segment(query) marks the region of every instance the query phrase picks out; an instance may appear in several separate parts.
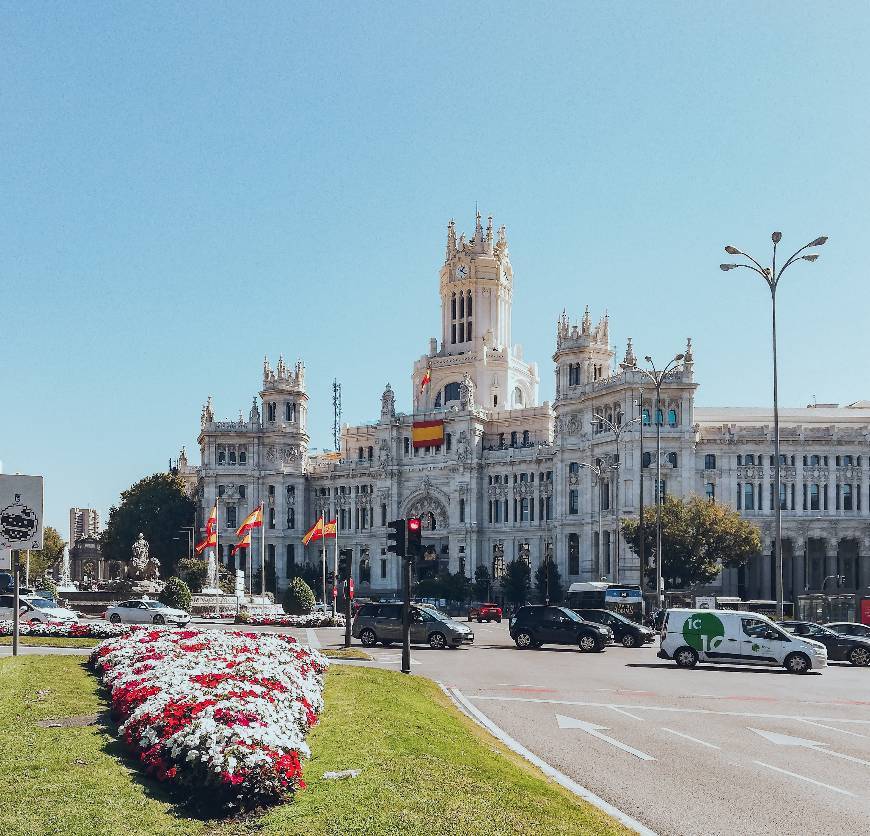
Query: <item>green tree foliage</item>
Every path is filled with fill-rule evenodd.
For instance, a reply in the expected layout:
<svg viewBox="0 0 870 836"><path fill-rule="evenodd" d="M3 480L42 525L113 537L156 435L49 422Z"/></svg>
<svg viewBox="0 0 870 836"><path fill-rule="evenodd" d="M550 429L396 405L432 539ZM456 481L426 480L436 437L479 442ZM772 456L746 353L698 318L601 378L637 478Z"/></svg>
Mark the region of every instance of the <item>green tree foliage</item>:
<svg viewBox="0 0 870 836"><path fill-rule="evenodd" d="M179 560L176 566L176 574L180 578L187 584L191 592L195 594L200 593L204 587L207 581L208 569L208 565L207 561L199 558L184 558Z"/></svg>
<svg viewBox="0 0 870 836"><path fill-rule="evenodd" d="M736 567L745 564L751 555L760 553L762 546L759 529L728 506L696 496L684 500L667 497L661 507L661 522L663 558L662 573L666 588L679 589L710 583L716 578L723 566ZM651 588L655 586L655 556L656 540L654 519L648 517L645 521L645 553L652 566L645 569ZM632 551L638 555L640 550L640 533L637 519L624 519L622 528L625 539Z"/></svg>
<svg viewBox="0 0 870 836"><path fill-rule="evenodd" d="M505 573L501 580L502 591L507 601L515 607L523 606L529 599L531 588L531 573L529 565L523 560L512 560L505 565Z"/></svg>
<svg viewBox="0 0 870 836"><path fill-rule="evenodd" d="M472 586L473 598L478 601L484 602L489 599L491 587L491 576L488 569L485 565L481 564L476 567Z"/></svg>
<svg viewBox="0 0 870 836"><path fill-rule="evenodd" d="M141 531L149 543L151 555L158 557L163 577L171 574L176 561L186 550L186 540L181 526L191 526L195 511L194 503L186 494L182 480L170 474L158 473L139 481L122 493L120 505L111 507L107 526L101 536L101 543L104 559L130 561L132 546Z"/></svg>
<svg viewBox="0 0 870 836"><path fill-rule="evenodd" d="M416 596L422 598L445 599L452 602L463 603L467 601L471 590L471 581L460 572L454 573L445 572L437 577L430 577L418 582L415 589Z"/></svg>
<svg viewBox="0 0 870 836"><path fill-rule="evenodd" d="M291 578L297 577L302 579L310 589L318 589L322 588L322 568L319 563L316 565L309 562L304 562L300 564L292 564L288 571Z"/></svg>
<svg viewBox="0 0 870 836"><path fill-rule="evenodd" d="M535 587L542 601L546 601L548 586L547 582L549 574L549 602L552 604L558 604L563 601L565 593L560 572L555 561L551 559L540 564L536 570L534 576L534 581Z"/></svg>
<svg viewBox="0 0 870 836"><path fill-rule="evenodd" d="M43 549L30 551L30 573L31 585L44 576L61 560L66 543L55 528L49 526L44 529L43 540ZM22 579L24 574L23 569L26 559L26 552L22 551L20 555L20 564L22 568Z"/></svg>
<svg viewBox="0 0 870 836"><path fill-rule="evenodd" d="M178 577L170 577L158 597L160 601L169 607L189 611L191 603L191 591L186 583Z"/></svg>
<svg viewBox="0 0 870 836"><path fill-rule="evenodd" d="M311 589L302 578L297 576L291 579L285 591L283 599L283 607L288 614L299 615L309 614L313 609L315 605L315 596Z"/></svg>

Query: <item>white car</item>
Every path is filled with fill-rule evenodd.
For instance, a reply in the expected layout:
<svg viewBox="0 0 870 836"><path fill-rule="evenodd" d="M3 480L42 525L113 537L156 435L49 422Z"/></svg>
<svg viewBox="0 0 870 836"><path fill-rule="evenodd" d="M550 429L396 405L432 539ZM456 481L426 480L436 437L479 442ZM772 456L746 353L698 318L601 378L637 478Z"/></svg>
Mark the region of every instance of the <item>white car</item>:
<svg viewBox="0 0 870 836"><path fill-rule="evenodd" d="M47 599L28 596L19 598L20 607L19 612L19 620L23 623L78 623L78 614L71 610L57 606L55 602ZM14 611L14 596L7 594L0 596L0 620L12 620Z"/></svg>
<svg viewBox="0 0 870 836"><path fill-rule="evenodd" d="M763 615L748 611L669 609L666 614L661 633L659 657L673 660L679 667L692 668L700 661L716 663L783 666L791 673L801 674L813 669L821 669L827 666L827 648L820 642L788 633Z"/></svg>
<svg viewBox="0 0 870 836"><path fill-rule="evenodd" d="M190 620L190 614L182 610L171 608L156 600L146 598L125 601L108 608L104 617L114 624L119 624L123 623L185 626Z"/></svg>

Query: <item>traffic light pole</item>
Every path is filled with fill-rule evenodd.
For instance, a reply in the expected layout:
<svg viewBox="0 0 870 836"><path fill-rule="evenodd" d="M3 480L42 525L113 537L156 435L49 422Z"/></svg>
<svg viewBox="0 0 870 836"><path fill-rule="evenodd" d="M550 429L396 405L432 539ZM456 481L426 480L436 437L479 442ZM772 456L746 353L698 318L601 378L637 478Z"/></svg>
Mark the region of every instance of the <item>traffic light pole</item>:
<svg viewBox="0 0 870 836"><path fill-rule="evenodd" d="M344 647L348 649L351 645L351 621L352 607L350 593L350 583L348 578L344 583L344 592L345 600L344 604L345 616L345 626Z"/></svg>
<svg viewBox="0 0 870 836"><path fill-rule="evenodd" d="M402 558L403 572L403 635L401 673L410 674L411 670L410 647L410 620L411 608L410 604L411 578L411 564L412 562L410 558Z"/></svg>

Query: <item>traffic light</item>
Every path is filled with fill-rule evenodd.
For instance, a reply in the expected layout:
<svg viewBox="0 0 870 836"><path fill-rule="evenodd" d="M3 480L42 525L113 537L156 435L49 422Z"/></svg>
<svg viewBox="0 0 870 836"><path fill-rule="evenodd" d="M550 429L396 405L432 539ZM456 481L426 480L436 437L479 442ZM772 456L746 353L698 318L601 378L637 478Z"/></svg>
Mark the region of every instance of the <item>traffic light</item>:
<svg viewBox="0 0 870 836"><path fill-rule="evenodd" d="M406 557L406 520L395 520L388 523L387 528L387 551L401 557Z"/></svg>
<svg viewBox="0 0 870 836"><path fill-rule="evenodd" d="M422 556L422 524L420 518L411 518L407 520L407 556L417 562Z"/></svg>
<svg viewBox="0 0 870 836"><path fill-rule="evenodd" d="M344 582L348 580L351 576L352 553L352 549L339 549L338 576L339 581Z"/></svg>

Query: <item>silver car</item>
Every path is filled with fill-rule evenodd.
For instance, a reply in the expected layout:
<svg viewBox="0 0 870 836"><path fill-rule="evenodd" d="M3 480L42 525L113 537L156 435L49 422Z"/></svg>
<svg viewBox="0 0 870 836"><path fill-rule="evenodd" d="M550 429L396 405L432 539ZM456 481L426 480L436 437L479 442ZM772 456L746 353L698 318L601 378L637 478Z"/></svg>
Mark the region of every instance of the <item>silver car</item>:
<svg viewBox="0 0 870 836"><path fill-rule="evenodd" d="M432 648L459 647L463 644L473 644L474 634L469 627L453 620L431 607L412 605L410 639L412 643L421 644L428 643ZM360 640L364 646L371 647L380 641L385 647L402 641L402 605L395 603L368 603L359 610L353 622L352 635Z"/></svg>

